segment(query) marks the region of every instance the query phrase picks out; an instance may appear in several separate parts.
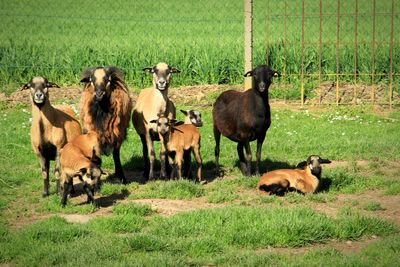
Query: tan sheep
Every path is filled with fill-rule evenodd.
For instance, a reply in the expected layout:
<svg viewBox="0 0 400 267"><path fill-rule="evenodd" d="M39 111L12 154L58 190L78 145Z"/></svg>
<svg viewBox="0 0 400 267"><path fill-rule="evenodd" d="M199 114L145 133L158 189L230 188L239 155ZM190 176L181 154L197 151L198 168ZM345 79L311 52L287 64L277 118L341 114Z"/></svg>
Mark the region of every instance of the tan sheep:
<svg viewBox="0 0 400 267"><path fill-rule="evenodd" d="M312 155L307 158L307 161L302 162L298 164L298 169L280 169L265 173L261 178L257 185L257 188L261 193L281 195L290 190L293 190L304 193L312 193L316 192L319 186L322 171L321 164L327 164L332 162L327 159L323 159L316 155Z"/></svg>
<svg viewBox="0 0 400 267"><path fill-rule="evenodd" d="M121 179L124 184L126 180L122 167L120 159L120 148L127 135L127 129L129 126L132 104L128 89L124 81L122 72L117 67L98 67L85 69L81 77L81 82L85 83L80 104L80 115L83 126L84 132L93 131L97 133L102 154L108 155L112 149L115 168L115 175Z"/></svg>
<svg viewBox="0 0 400 267"><path fill-rule="evenodd" d="M164 142L164 146L166 147L168 156L169 162L173 167L171 174L171 179L175 177L175 172L177 173L177 177L179 180L182 176L182 165L185 151L191 151L194 155L197 165L197 181L201 182L202 178L202 160L200 150L200 134L197 128L191 124L173 125L177 121L169 119L169 118L160 113L158 119L149 122L156 125L158 134L159 134L161 142Z"/></svg>
<svg viewBox="0 0 400 267"><path fill-rule="evenodd" d="M88 203L94 201L93 195L95 187L100 183L100 179L102 172L100 168L101 164L100 152L97 135L95 132L89 132L88 134L84 134L79 136L72 141L66 144L61 151L60 159L61 165L61 174L63 186L63 193L61 201L63 208L66 204L68 193L73 187L73 178L78 177L83 183L83 188L88 197Z"/></svg>
<svg viewBox="0 0 400 267"><path fill-rule="evenodd" d="M31 142L34 152L38 158L40 163L44 185L43 196L49 196L49 172L50 160L55 160L55 175L57 182L57 192L60 193L60 149L69 141L81 134L81 128L79 123L76 119L73 110L68 106L52 106L50 103L48 88L56 87L60 87L54 83L50 82L44 77L34 77L20 89L23 90L30 89L32 105L32 123L30 135L31 135Z"/></svg>
<svg viewBox="0 0 400 267"><path fill-rule="evenodd" d="M176 113L175 106L168 98L168 91L172 76L173 73L180 73L178 69L171 67L165 63L158 63L156 66L144 68L144 72L149 72L153 74L153 87L144 89L140 93L133 111L132 120L134 127L141 139L143 149L144 167L144 177L147 179L154 179L154 168L155 154L153 141L160 140L156 130L156 125L148 123L152 120L157 118L157 114L162 113L171 119L175 119ZM161 160L161 177L166 178L166 152L165 147L161 144L160 162Z"/></svg>

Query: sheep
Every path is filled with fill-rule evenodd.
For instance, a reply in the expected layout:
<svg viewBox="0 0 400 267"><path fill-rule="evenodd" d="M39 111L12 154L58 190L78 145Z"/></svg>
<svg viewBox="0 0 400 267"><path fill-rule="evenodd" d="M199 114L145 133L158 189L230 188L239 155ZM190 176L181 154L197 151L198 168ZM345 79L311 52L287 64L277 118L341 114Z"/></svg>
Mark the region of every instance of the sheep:
<svg viewBox="0 0 400 267"><path fill-rule="evenodd" d="M63 105L57 106L52 106L50 102L48 88L60 88L56 83L49 82L47 78L38 76L33 78L19 90L30 89L31 100L32 104L32 123L30 132L32 148L40 163L44 183L44 187L42 195L45 197L49 195L49 169L51 160L55 160L55 167L54 171L57 183L57 193L60 193L60 151L63 146L81 133L81 128L79 123L75 117L74 111L68 106Z"/></svg>
<svg viewBox="0 0 400 267"><path fill-rule="evenodd" d="M63 207L66 205L67 197L69 190L73 188L73 178L78 177L83 183L83 188L88 197L88 203L93 203L94 201L93 195L95 187L99 185L102 172L100 168L101 167L100 148L97 135L94 131L81 135L65 145L61 151L60 159L61 165L61 175L63 186L63 194L61 200L61 204Z"/></svg>
<svg viewBox="0 0 400 267"><path fill-rule="evenodd" d="M168 98L168 91L172 76L173 73L180 73L180 70L165 63L162 62L153 67L147 67L142 70L153 74L153 87L144 89L140 93L133 111L132 120L135 130L139 135L142 143L144 163L144 178L148 180L154 179L154 168L155 154L153 141L158 141L159 137L156 129L156 125L148 123L152 120L157 118L157 114L162 113L170 119L175 119L176 115L175 105ZM161 167L160 178L166 178L166 150L162 143L160 155Z"/></svg>
<svg viewBox="0 0 400 267"><path fill-rule="evenodd" d="M177 173L177 177L179 180L182 176L182 164L185 151L191 151L195 157L197 165L197 181L201 183L202 177L202 160L200 150L200 142L201 140L199 131L194 125L190 124L173 125L177 121L174 119L170 119L162 114L159 114L158 119L152 120L149 122L156 125L156 129L160 137L160 138L167 150L169 162L173 167L171 174L171 179L175 178L175 172Z"/></svg>
<svg viewBox="0 0 400 267"><path fill-rule="evenodd" d="M203 125L203 124L200 111L191 109L193 110L191 110L185 111L187 110L180 110L185 116L184 123L187 124L192 124L197 127L202 127Z"/></svg>
<svg viewBox="0 0 400 267"><path fill-rule="evenodd" d="M132 107L132 102L130 97L128 88L124 81L122 72L117 68L112 65L107 67L102 67L88 68L83 71L80 81L84 83L84 88L81 99L80 106L80 115L84 132L93 131L97 133L102 154L108 155L110 151L112 151L115 168L115 176L120 178L122 183L126 184L126 179L122 167L120 159L120 148L127 135Z"/></svg>
<svg viewBox="0 0 400 267"><path fill-rule="evenodd" d="M184 124L192 124L197 127L201 127L203 126L203 122L202 120L200 111L192 109L187 111L185 110L179 110L185 115ZM186 177L190 179L192 178L192 174L190 170L191 164L191 155L190 151L185 151L184 154L184 164L183 177Z"/></svg>
<svg viewBox="0 0 400 267"><path fill-rule="evenodd" d="M290 190L295 190L304 193L315 193L319 186L322 171L321 164L328 164L332 162L328 159L323 159L316 155L312 155L307 158L307 160L299 163L295 169L281 169L272 171L264 174L261 178L257 185L257 188L261 193L281 195Z"/></svg>
<svg viewBox="0 0 400 267"><path fill-rule="evenodd" d="M246 73L244 77L253 76L252 88L244 92L240 92L232 90L225 91L219 96L213 106L213 128L215 143L215 156L216 174L221 175L219 168L220 140L221 133L224 136L237 143L237 150L240 162L241 172L247 176L251 176L251 158L252 158L250 146L251 141L257 140L256 165L256 173L259 174L259 169L262 145L271 122L270 108L268 94L268 88L272 82L272 78L281 76L278 72L273 70L268 65L259 65L254 69ZM246 154L244 157L243 148L245 148Z"/></svg>

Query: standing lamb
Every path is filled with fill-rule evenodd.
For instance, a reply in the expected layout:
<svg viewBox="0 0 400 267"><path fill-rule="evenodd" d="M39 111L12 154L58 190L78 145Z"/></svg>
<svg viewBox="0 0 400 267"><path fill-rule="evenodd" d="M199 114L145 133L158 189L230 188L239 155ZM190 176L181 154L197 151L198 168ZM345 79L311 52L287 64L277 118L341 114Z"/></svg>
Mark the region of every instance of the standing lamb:
<svg viewBox="0 0 400 267"><path fill-rule="evenodd" d="M213 126L214 136L216 144L215 149L215 154L216 174L220 175L219 164L220 142L221 133L232 141L237 142L237 151L239 156L241 172L247 176L251 176L251 157L252 159L250 144L251 141L257 140L256 165L256 172L259 173L259 169L262 145L271 122L270 108L268 94L268 88L272 82L272 78L281 75L266 65L259 65L254 69L246 73L244 77L253 76L252 88L244 92L240 92L232 90L224 91L217 99L213 108ZM243 147L246 151L246 157L244 156Z"/></svg>
<svg viewBox="0 0 400 267"><path fill-rule="evenodd" d="M153 141L159 141L159 136L156 128L156 124L151 124L150 121L158 118L158 114L160 113L166 116L170 119L175 119L176 113L175 106L168 98L168 90L172 78L172 74L181 72L176 68L172 67L165 63L159 63L153 67L147 67L143 69L145 72L149 72L153 74L153 87L144 89L140 93L133 111L132 120L135 129L141 139L143 149L144 167L144 177L147 179L154 179L154 168L155 154ZM161 150L160 154L161 168L161 178L166 178L166 150L161 141Z"/></svg>
<svg viewBox="0 0 400 267"><path fill-rule="evenodd" d="M32 124L30 134L32 147L40 162L44 184L43 196L49 196L49 172L50 160L55 160L55 169L54 171L57 183L57 192L60 193L60 149L69 141L81 134L81 128L79 123L76 119L73 110L68 106L51 106L49 98L49 88L56 87L60 87L54 83L50 82L44 77L34 77L20 89L23 90L30 89L32 105Z"/></svg>
<svg viewBox="0 0 400 267"><path fill-rule="evenodd" d="M126 179L122 167L120 159L120 148L127 135L127 130L129 123L132 106L131 97L130 99L128 88L124 81L122 72L116 67L110 66L108 67L103 67L89 68L83 71L81 78L81 82L85 83L80 104L80 116L83 126L84 132L93 131L97 133L102 154L108 155L111 149L113 152L113 156L115 167L115 174L125 185Z"/></svg>
<svg viewBox="0 0 400 267"><path fill-rule="evenodd" d="M186 124L174 125L176 120L171 120L160 113L158 119L149 122L156 124L158 134L160 135L160 139L164 142L164 146L166 147L169 161L169 163L173 165L173 169L171 173L171 179L175 178L175 172L179 180L182 176L182 165L184 157L184 153L193 153L197 164L197 181L202 182L202 160L200 150L200 134L197 128L192 124Z"/></svg>

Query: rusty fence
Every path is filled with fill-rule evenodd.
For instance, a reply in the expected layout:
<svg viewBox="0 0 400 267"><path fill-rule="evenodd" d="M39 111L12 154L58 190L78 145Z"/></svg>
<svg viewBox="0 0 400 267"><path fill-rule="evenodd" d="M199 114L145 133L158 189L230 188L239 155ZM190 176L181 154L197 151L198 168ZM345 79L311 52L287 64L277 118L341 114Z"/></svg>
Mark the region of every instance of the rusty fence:
<svg viewBox="0 0 400 267"><path fill-rule="evenodd" d="M265 14L255 13L254 24L255 47L265 45L265 54L255 54L255 61L265 60L269 64L282 71L282 79L281 84L288 84L288 90L297 90L301 104L312 101L316 104L355 104L366 103L391 105L399 103L399 72L400 68L399 11L400 1L396 0L377 1L373 0L309 0L295 1L287 0L282 1L268 0L254 2L256 10L263 9Z"/></svg>

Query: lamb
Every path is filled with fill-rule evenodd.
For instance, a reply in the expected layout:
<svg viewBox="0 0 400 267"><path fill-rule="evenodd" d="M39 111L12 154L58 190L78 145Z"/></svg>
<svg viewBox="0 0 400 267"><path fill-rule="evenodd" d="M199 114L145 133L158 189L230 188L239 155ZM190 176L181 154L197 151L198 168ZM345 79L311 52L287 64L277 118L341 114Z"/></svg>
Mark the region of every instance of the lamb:
<svg viewBox="0 0 400 267"><path fill-rule="evenodd" d="M192 109L187 111L185 110L180 110L185 116L184 123L187 124L192 124L197 127L202 127L203 125L203 124L200 111Z"/></svg>
<svg viewBox="0 0 400 267"><path fill-rule="evenodd" d="M50 82L46 78L38 76L33 78L21 88L21 90L30 89L32 105L32 124L30 133L31 139L31 144L34 152L38 158L40 163L44 184L43 197L49 196L49 174L50 160L55 160L55 167L54 171L57 183L57 192L60 193L60 151L63 146L81 133L81 128L79 123L76 119L73 110L68 106L63 105L59 106L52 106L49 97L49 88L60 88L57 84Z"/></svg>
<svg viewBox="0 0 400 267"><path fill-rule="evenodd" d="M297 169L285 169L275 170L264 174L258 183L257 188L261 193L281 195L290 190L295 190L304 193L315 193L318 189L322 171L321 164L327 164L332 162L328 159L323 159L316 155L310 155L306 161L301 162L297 165Z"/></svg>
<svg viewBox="0 0 400 267"><path fill-rule="evenodd" d="M145 72L149 72L153 74L153 87L144 89L140 93L133 111L132 120L135 130L139 135L142 143L144 163L144 175L145 179L150 180L154 178L154 168L155 154L153 141L158 141L159 139L155 124L149 124L150 121L157 118L160 112L172 120L176 118L176 112L174 104L168 98L168 90L172 78L172 74L181 72L177 68L172 67L165 63L159 63L153 67L147 67L143 69ZM161 178L166 178L166 150L162 143L160 155L161 167Z"/></svg>
<svg viewBox="0 0 400 267"><path fill-rule="evenodd" d="M177 173L177 177L179 180L182 176L182 164L185 151L191 151L195 157L197 165L197 181L201 183L202 177L202 160L200 152L200 134L197 128L191 124L173 125L177 121L173 119L172 120L162 114L159 114L158 119L149 121L151 123L155 123L157 131L160 136L160 140L164 142L164 146L166 147L169 161L172 166L173 164L173 169L171 173L171 179L175 178L175 172Z"/></svg>
<svg viewBox="0 0 400 267"><path fill-rule="evenodd" d="M185 115L184 124L192 124L197 127L201 127L203 126L203 122L202 120L200 111L192 109L187 111L185 110L179 110ZM190 151L185 151L184 154L184 164L183 177L186 177L190 179L192 178L192 173L190 169L191 167L191 155Z"/></svg>
<svg viewBox="0 0 400 267"><path fill-rule="evenodd" d="M93 203L94 199L93 197L95 188L100 183L100 179L102 172L100 168L101 167L100 148L97 135L95 132L91 132L78 136L72 141L66 144L61 151L60 160L62 173L61 171L62 182L64 186L61 204L63 207L66 205L68 193L73 187L73 178L78 177L83 183L83 188L88 197L88 203Z"/></svg>
<svg viewBox="0 0 400 267"><path fill-rule="evenodd" d="M259 65L254 69L246 73L244 77L253 76L252 88L244 92L240 92L232 90L225 91L218 97L213 107L213 126L214 138L216 143L215 150L216 175L220 175L219 165L220 143L220 138L221 134L233 141L238 143L237 150L240 162L241 172L247 176L251 176L251 160L252 158L250 144L251 141L257 140L256 165L256 172L259 173L259 169L262 145L271 122L270 108L268 94L268 89L271 83L273 77L280 77L279 73L273 70L268 65ZM246 157L244 156L243 147L246 151Z"/></svg>
<svg viewBox="0 0 400 267"><path fill-rule="evenodd" d="M112 149L115 171L115 176L120 178L123 184L127 182L122 167L120 159L120 148L127 135L132 107L132 102L130 97L128 88L124 81L122 72L117 67L110 66L84 69L80 81L85 84L80 103L80 115L84 132L93 131L97 133L102 154L108 155Z"/></svg>

